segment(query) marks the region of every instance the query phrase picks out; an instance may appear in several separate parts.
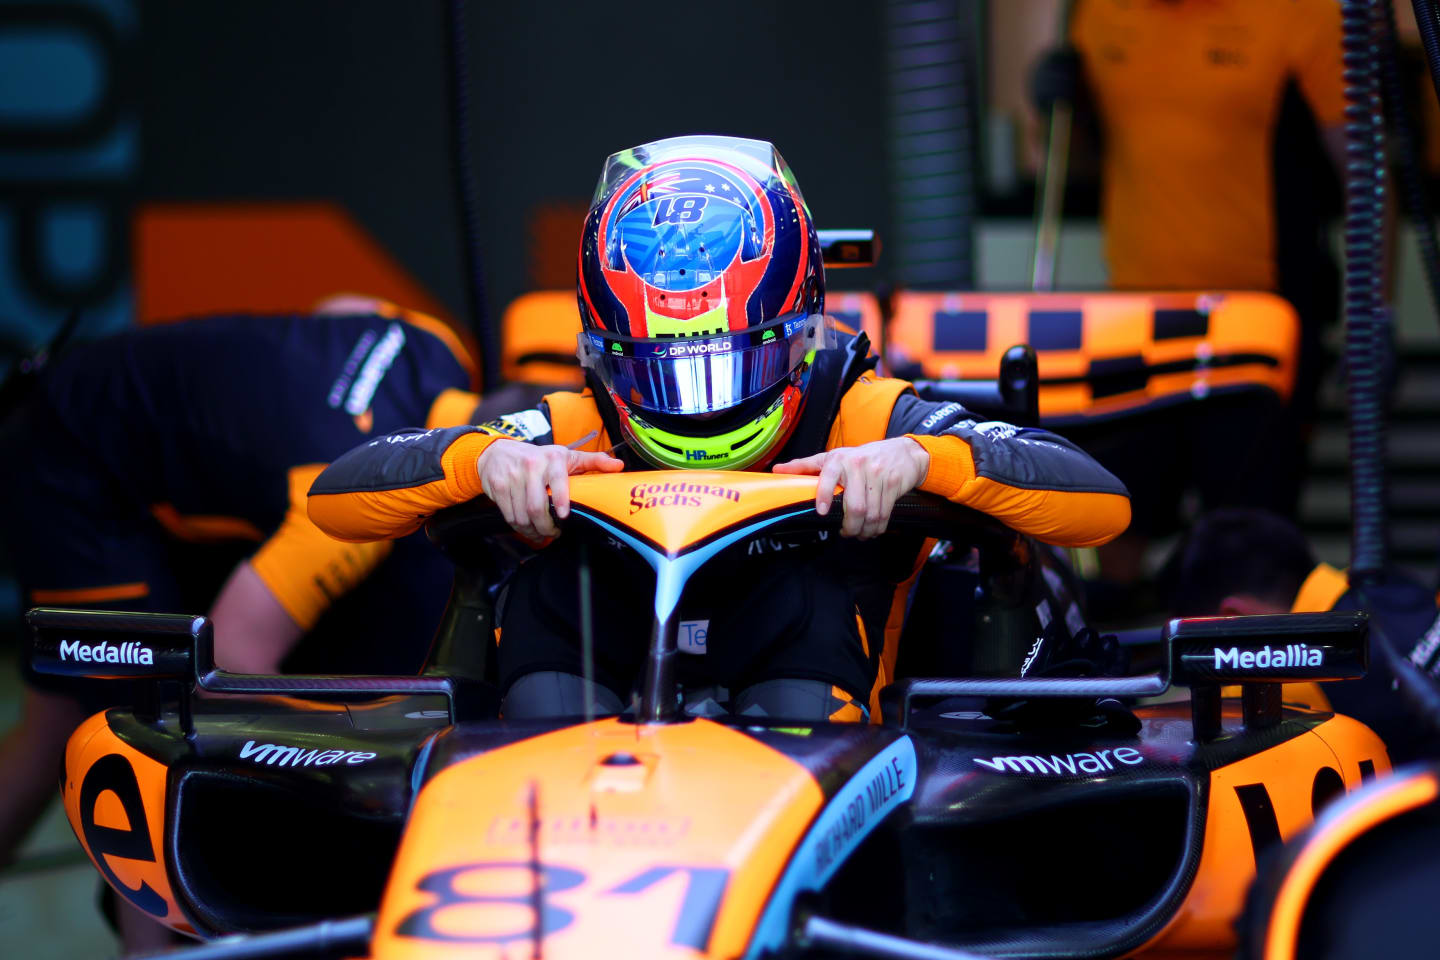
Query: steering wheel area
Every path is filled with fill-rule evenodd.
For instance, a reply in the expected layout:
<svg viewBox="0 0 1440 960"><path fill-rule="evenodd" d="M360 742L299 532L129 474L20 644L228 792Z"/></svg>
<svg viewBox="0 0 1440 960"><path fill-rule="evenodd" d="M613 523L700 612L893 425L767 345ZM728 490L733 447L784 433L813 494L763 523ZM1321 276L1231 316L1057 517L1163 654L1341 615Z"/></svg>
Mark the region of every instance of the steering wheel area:
<svg viewBox="0 0 1440 960"><path fill-rule="evenodd" d="M838 529L843 521L843 492L824 517L815 511L816 478L756 473L704 471L659 471L616 474L591 474L571 478L571 514L562 522L564 530L607 536L632 548L652 567L656 576L652 635L641 692L640 720L666 723L678 716L678 688L675 676L680 598L694 573L728 548L758 536ZM886 532L937 537L980 549L983 564L1023 562L1024 549L1019 535L987 515L928 494L909 494L897 500ZM482 554L486 543L509 530L496 506L484 497L439 512L427 523L427 536L459 565Z"/></svg>
<svg viewBox="0 0 1440 960"><path fill-rule="evenodd" d="M591 474L571 478L572 515L556 522L564 529L591 528L614 534L617 530L646 542L663 553L678 556L741 527L750 535L839 529L844 517L844 492L837 493L831 510L823 517L814 510L816 478L759 474L722 473L711 471L656 471L621 474ZM1019 535L988 515L929 494L911 493L896 500L886 533L908 533L965 543L985 549L1010 550ZM439 548L457 560L488 539L512 532L495 504L484 496L437 512L426 524L427 535ZM659 524L649 521L655 516L691 521L683 524ZM658 503L644 504L645 492L664 492ZM697 519L724 510L718 521ZM602 484L621 489L597 489ZM751 493L764 495L744 501Z"/></svg>

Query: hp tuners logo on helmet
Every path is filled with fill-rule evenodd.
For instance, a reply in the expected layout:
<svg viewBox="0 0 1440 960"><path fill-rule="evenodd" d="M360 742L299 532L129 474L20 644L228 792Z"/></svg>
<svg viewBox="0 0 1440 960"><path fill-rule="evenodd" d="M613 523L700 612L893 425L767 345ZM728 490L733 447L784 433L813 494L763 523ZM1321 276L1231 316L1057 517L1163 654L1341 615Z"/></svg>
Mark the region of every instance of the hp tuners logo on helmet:
<svg viewBox="0 0 1440 960"><path fill-rule="evenodd" d="M1280 648L1273 648L1268 645L1258 650L1240 650L1237 646L1227 649L1213 648L1213 668L1217 671L1224 669L1277 669L1301 667L1319 667L1323 665L1323 652L1302 643L1286 645Z"/></svg>
<svg viewBox="0 0 1440 960"><path fill-rule="evenodd" d="M76 641L61 641L59 648L59 656L62 661L69 660L90 663L113 663L120 664L153 665L154 661L153 650L137 642L125 642L118 645L104 641L91 645L86 645Z"/></svg>

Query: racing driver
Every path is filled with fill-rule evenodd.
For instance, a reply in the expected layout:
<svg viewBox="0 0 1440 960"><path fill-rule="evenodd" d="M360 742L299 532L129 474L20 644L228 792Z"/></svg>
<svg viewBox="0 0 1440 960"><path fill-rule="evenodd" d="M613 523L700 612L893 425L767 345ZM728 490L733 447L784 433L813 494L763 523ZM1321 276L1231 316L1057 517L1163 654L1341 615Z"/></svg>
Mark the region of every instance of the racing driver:
<svg viewBox="0 0 1440 960"><path fill-rule="evenodd" d="M718 692L699 702L743 714L811 720L864 720L893 667L907 581L918 568L918 543L864 543L885 531L895 499L917 488L978 509L1041 541L1072 546L1100 545L1123 532L1131 516L1126 488L1073 444L1048 432L977 420L958 405L923 402L905 381L874 377L863 335L842 341L824 319L824 276L816 231L795 179L771 143L727 137L691 136L661 140L612 155L606 162L583 228L578 265L579 351L589 388L549 394L537 407L472 426L398 432L368 443L335 460L310 487L309 514L319 527L339 539L356 542L405 536L439 509L486 494L518 533L535 540L559 535L553 516L568 516L568 475L638 469L766 470L819 476L816 512L829 512L838 486L844 487L842 548L808 550L763 540L748 545L739 575L700 574L682 607L682 683ZM621 712L638 671L649 624L648 604L633 602L647 570L623 551L593 564L594 673L583 675L576 582L585 547L562 539L521 566L501 601L499 671L507 718L579 715L588 693L604 713Z"/></svg>

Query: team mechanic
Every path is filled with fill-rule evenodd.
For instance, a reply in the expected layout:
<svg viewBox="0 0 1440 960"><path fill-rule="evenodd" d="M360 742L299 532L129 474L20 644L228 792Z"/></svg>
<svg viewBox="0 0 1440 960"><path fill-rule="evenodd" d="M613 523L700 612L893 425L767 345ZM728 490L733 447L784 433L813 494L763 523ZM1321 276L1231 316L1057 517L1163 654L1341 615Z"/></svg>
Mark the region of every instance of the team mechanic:
<svg viewBox="0 0 1440 960"><path fill-rule="evenodd" d="M220 316L140 329L73 349L47 370L5 429L3 461L25 467L2 472L7 502L21 506L4 512L4 533L27 604L163 612L209 608L216 627L216 660L225 669L273 673L300 636L318 626L301 649L336 641L327 654L348 657L344 667L384 670L387 657L409 657L417 669L445 603L445 562L435 563L427 544L343 545L321 534L307 519L303 495L324 464L365 437L409 423L465 423L474 409L473 365L456 338L438 320L390 311L391 315ZM66 740L84 716L127 696L113 685L83 692L87 703L29 680L21 722L0 741L0 767L8 782L0 797L0 863L6 860L49 800ZM382 619L401 593L413 601L405 615ZM340 630L337 619L364 624L364 630ZM384 596L362 615L367 592ZM321 615L369 576L368 585ZM208 563L219 553L226 566Z"/></svg>
<svg viewBox="0 0 1440 960"><path fill-rule="evenodd" d="M842 535L864 541L883 533L896 498L917 488L978 509L1046 542L1080 546L1103 543L1126 529L1130 509L1125 487L1075 446L1049 432L975 421L960 405L922 402L905 381L873 377L863 336L839 344L823 320L824 278L815 228L790 170L770 143L722 137L681 137L645 145L609 157L585 223L579 262L580 352L591 388L550 394L535 408L475 426L404 431L366 444L335 461L310 488L309 515L328 534L352 542L407 535L438 509L486 494L518 532L533 539L558 535L549 504L562 519L568 514L568 475L592 471L698 467L818 475L817 512L828 513L837 484L845 488ZM764 543L751 544L742 577L702 573L681 612L687 623L707 623L703 656L684 658L687 690L713 684L735 713L805 719L862 720L893 667L906 582L919 567L914 540L907 544L851 542L828 550L768 552ZM562 540L519 568L500 607L503 641L498 658L505 714L511 718L579 714L584 697L577 623L579 545ZM595 702L608 713L621 711L642 660L648 605L631 602L647 569L620 554L595 565ZM669 490L635 490L642 506Z"/></svg>
<svg viewBox="0 0 1440 960"><path fill-rule="evenodd" d="M1171 568L1173 613L1177 616L1224 616L1359 610L1368 611L1372 631L1381 630L1418 670L1440 683L1440 610L1434 590L1395 569L1387 570L1380 583L1361 592L1350 588L1347 573L1317 560L1302 532L1290 520L1260 510L1229 508L1202 515L1178 549ZM1389 661L1374 650L1380 641L1372 637L1370 669L1362 679L1326 684L1286 684L1284 698L1355 717L1373 729L1385 742L1391 761L1397 765L1436 756L1435 736L1427 725L1418 722L1403 697L1396 695L1397 681Z"/></svg>

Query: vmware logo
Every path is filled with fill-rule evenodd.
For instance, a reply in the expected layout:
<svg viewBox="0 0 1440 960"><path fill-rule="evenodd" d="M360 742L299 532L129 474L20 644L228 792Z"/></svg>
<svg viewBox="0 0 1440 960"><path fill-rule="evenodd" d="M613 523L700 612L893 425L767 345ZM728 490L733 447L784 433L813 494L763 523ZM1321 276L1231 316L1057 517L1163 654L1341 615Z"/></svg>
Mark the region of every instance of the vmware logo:
<svg viewBox="0 0 1440 960"><path fill-rule="evenodd" d="M1135 766L1143 763L1144 757L1137 749L1129 747L1119 747L1114 749L1046 756L1034 755L997 756L992 758L972 758L974 762L997 773L1019 773L1043 776L1069 776L1101 774L1117 770L1116 761L1123 766Z"/></svg>
<svg viewBox="0 0 1440 960"><path fill-rule="evenodd" d="M291 767L326 766L343 762L348 765L359 765L372 760L378 755L374 752L331 749L327 750L315 749L305 750L299 747L276 744L258 744L251 739L240 748L239 757L255 763L270 766Z"/></svg>

